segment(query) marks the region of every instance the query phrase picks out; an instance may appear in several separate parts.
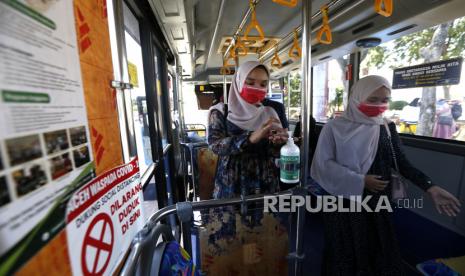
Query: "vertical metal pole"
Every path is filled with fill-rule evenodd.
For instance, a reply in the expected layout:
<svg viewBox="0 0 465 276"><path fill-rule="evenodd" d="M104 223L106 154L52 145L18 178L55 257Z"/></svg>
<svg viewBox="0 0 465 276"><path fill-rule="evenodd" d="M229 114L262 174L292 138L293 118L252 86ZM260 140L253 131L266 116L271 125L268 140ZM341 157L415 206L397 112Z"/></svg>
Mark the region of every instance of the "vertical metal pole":
<svg viewBox="0 0 465 276"><path fill-rule="evenodd" d="M301 166L301 175L300 188L306 187L309 175L309 161L310 151L309 147L310 137L309 133L310 125L310 117L312 113L311 82L311 17L311 0L303 0L302 19L302 24L303 28L302 33L302 78L301 101L302 139ZM302 249L303 247L303 228L305 224L305 208L300 207L297 212L296 233L296 247L294 269L294 275L302 275L301 267L301 263L304 257Z"/></svg>
<svg viewBox="0 0 465 276"><path fill-rule="evenodd" d="M287 119L290 120L290 111L291 95L291 86L290 82L291 80L290 73L288 73L287 78L288 79L287 84L287 89L288 93L287 98Z"/></svg>
<svg viewBox="0 0 465 276"><path fill-rule="evenodd" d="M239 53L237 48L235 51L235 59L234 57L235 63L235 71L237 72L239 68L240 64L239 63Z"/></svg>
<svg viewBox="0 0 465 276"><path fill-rule="evenodd" d="M226 75L223 75L223 96L224 104L227 104L228 102L227 94L227 90Z"/></svg>
<svg viewBox="0 0 465 276"><path fill-rule="evenodd" d="M176 61L176 80L178 92L178 104L179 120L181 131L180 130L181 136L184 140L185 134L185 130L184 109L184 98L182 86L182 67L178 65L178 61Z"/></svg>
<svg viewBox="0 0 465 276"><path fill-rule="evenodd" d="M305 186L307 183L309 172L308 168L309 164L310 149L309 148L310 137L309 133L310 125L310 117L312 113L311 83L311 10L311 0L304 0L303 3L302 26L303 24L302 39L302 77L301 102L302 130L303 139L301 159L301 186Z"/></svg>

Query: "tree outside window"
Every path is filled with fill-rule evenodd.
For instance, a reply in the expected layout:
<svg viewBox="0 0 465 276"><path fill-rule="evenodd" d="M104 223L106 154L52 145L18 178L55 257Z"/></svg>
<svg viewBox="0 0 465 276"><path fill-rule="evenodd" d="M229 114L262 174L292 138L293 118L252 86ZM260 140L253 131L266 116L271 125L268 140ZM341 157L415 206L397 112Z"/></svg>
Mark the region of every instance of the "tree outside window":
<svg viewBox="0 0 465 276"><path fill-rule="evenodd" d="M465 98L465 91L464 70L462 70L461 83L457 85L432 87L400 89L392 90L392 99L389 110L386 115L396 122L399 131L404 133L465 141L465 121L461 114L461 107ZM393 74L393 69L465 56L465 18L463 17L400 38L362 52L360 77L375 74L382 75L392 82ZM441 131L442 122L446 122L450 127L449 131ZM449 116L454 121L444 120L445 116Z"/></svg>

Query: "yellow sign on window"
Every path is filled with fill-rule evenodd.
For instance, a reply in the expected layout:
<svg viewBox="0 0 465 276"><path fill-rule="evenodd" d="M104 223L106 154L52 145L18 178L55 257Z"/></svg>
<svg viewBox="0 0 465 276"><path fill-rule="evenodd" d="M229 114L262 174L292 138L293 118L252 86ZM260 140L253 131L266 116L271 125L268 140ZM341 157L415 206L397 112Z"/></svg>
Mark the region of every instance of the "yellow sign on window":
<svg viewBox="0 0 465 276"><path fill-rule="evenodd" d="M157 80L157 85L156 83L157 87L157 93L160 97L162 95L161 84L160 80L158 78Z"/></svg>
<svg viewBox="0 0 465 276"><path fill-rule="evenodd" d="M128 62L128 68L130 80L130 83L135 87L139 87L138 82L137 66L134 64L130 62Z"/></svg>

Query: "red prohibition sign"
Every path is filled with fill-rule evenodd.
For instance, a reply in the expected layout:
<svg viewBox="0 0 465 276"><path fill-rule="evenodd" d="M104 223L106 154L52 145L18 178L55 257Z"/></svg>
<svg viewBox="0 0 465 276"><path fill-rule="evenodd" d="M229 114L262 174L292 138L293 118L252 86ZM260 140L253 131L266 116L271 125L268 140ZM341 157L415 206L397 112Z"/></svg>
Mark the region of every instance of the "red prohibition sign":
<svg viewBox="0 0 465 276"><path fill-rule="evenodd" d="M106 213L100 213L91 221L84 237L81 253L81 265L84 275L102 275L109 263L111 256L114 243L114 231L111 219ZM93 248L95 253L95 258L89 259L87 257L89 247ZM107 253L106 258L101 260L100 256L102 251ZM105 242L105 235L110 235L110 242ZM93 232L98 233L98 238L90 236ZM106 231L108 226L111 231Z"/></svg>

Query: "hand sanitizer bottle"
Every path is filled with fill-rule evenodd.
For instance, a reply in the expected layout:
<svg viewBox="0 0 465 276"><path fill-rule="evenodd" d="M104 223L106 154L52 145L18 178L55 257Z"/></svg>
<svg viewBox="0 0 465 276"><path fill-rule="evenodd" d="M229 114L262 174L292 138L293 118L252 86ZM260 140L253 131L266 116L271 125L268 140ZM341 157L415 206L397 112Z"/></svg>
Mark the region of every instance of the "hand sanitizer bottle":
<svg viewBox="0 0 465 276"><path fill-rule="evenodd" d="M281 148L280 153L280 180L284 183L291 184L299 182L300 168L300 150L298 146L294 144L294 141L292 135L292 131L289 131L289 137L287 143Z"/></svg>

